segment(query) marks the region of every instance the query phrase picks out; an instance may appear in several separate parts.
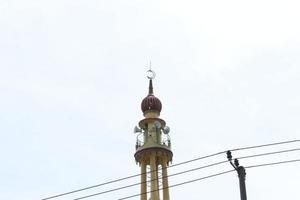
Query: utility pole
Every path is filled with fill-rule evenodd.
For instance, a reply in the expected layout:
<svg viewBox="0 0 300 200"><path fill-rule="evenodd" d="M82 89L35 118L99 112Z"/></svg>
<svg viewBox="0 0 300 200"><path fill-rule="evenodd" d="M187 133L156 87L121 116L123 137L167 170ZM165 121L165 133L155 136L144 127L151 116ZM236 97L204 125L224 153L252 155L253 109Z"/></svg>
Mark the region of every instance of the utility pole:
<svg viewBox="0 0 300 200"><path fill-rule="evenodd" d="M230 163L234 168L237 171L239 179L240 192L241 200L247 200L246 187L245 182L246 172L244 167L239 165L239 163L238 159L234 159L234 163L232 162L232 158L231 151L227 151L227 158Z"/></svg>

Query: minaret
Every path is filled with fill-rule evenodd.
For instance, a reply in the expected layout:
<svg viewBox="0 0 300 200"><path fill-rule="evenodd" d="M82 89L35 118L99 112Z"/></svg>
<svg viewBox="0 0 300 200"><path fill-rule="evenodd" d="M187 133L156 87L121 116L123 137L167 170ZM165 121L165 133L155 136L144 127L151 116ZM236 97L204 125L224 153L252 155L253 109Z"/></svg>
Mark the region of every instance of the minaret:
<svg viewBox="0 0 300 200"><path fill-rule="evenodd" d="M161 198L160 192L162 192L162 200L170 200L169 191L167 167L170 161L172 161L173 154L171 150L171 143L169 135L169 127L166 126L166 123L163 119L159 118L162 107L161 101L156 97L154 96L153 89L153 85L152 81L155 77L154 71L148 70L150 74L148 77L149 81L149 91L147 96L142 100L141 107L144 117L139 123L139 127L135 127L134 132L139 134L137 135L135 159L141 168L141 195L140 200L147 200L147 196L150 196L149 200L160 200Z"/></svg>

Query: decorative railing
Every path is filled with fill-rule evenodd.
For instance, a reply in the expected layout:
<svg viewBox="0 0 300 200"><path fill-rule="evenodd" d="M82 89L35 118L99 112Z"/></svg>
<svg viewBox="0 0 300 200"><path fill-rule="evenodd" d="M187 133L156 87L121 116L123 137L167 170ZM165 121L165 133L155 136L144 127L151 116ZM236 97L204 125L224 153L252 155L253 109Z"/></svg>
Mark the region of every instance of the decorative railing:
<svg viewBox="0 0 300 200"><path fill-rule="evenodd" d="M165 146L169 148L171 148L171 141L169 135L168 138L163 139L159 144ZM136 145L136 149L138 149L138 148L143 146L145 142L144 143L143 139L139 139L137 136Z"/></svg>

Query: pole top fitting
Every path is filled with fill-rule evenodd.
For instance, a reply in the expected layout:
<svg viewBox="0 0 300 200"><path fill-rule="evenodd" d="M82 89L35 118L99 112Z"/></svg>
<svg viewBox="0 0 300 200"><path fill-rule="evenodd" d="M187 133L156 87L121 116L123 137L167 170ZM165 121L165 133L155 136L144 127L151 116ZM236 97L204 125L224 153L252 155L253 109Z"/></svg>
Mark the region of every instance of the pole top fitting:
<svg viewBox="0 0 300 200"><path fill-rule="evenodd" d="M228 150L227 153L227 158L230 162L232 160L232 156L231 151Z"/></svg>
<svg viewBox="0 0 300 200"><path fill-rule="evenodd" d="M235 159L234 161L234 165L237 167L239 167L239 163L238 159Z"/></svg>

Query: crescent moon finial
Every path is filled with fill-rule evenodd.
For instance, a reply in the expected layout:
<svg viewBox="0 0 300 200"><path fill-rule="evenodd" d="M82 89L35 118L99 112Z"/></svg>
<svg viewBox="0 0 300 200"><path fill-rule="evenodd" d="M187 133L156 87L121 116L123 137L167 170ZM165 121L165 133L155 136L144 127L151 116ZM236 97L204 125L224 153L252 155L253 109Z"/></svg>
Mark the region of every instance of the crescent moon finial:
<svg viewBox="0 0 300 200"><path fill-rule="evenodd" d="M147 77L148 79L153 80L154 79L156 75L154 71L152 69L152 64L150 60L149 66L149 70L147 72Z"/></svg>
<svg viewBox="0 0 300 200"><path fill-rule="evenodd" d="M156 75L154 71L152 70L148 70L147 73L147 78L151 80L153 80L154 79Z"/></svg>

